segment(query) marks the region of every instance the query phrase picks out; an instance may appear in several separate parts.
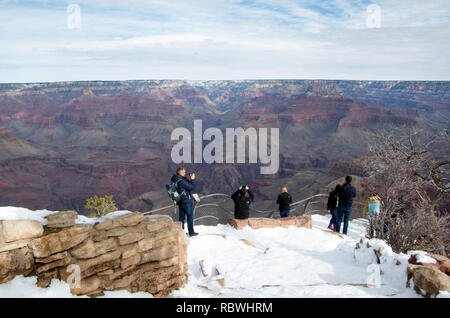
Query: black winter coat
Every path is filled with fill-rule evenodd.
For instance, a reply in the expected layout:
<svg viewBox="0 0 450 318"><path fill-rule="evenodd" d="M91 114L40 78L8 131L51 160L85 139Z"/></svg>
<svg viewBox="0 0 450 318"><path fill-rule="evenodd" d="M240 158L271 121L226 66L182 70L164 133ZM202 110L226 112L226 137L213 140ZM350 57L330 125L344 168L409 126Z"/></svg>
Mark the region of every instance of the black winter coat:
<svg viewBox="0 0 450 318"><path fill-rule="evenodd" d="M328 198L327 205L327 209L331 211L332 211L336 210L337 206L338 198L337 190L336 189L332 191L331 191Z"/></svg>
<svg viewBox="0 0 450 318"><path fill-rule="evenodd" d="M280 194L279 193L276 203L279 204L279 211L291 210L290 209L290 203L292 203L292 198L290 194L286 192L284 192Z"/></svg>
<svg viewBox="0 0 450 318"><path fill-rule="evenodd" d="M232 196L232 198L235 204L234 217L236 219L247 219L249 216L249 208L250 204L254 201L254 196L251 190L246 190L247 194L245 195L244 196L244 191L240 190L237 190Z"/></svg>

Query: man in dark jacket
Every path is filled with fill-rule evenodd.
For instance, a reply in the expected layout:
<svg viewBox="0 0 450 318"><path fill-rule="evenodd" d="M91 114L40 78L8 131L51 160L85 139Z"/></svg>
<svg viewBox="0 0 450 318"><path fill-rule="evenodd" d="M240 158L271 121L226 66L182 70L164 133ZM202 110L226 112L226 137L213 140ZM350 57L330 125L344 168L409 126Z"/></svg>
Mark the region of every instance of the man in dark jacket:
<svg viewBox="0 0 450 318"><path fill-rule="evenodd" d="M241 186L232 196L232 198L235 204L234 217L236 219L248 219L249 215L249 207L251 203L252 203L254 199L254 195L253 194L248 187L249 186Z"/></svg>
<svg viewBox="0 0 450 318"><path fill-rule="evenodd" d="M334 231L336 231L337 226L338 212L337 213L338 196L337 191L340 186L339 184L330 192L327 203L327 208L328 212L332 215L328 228Z"/></svg>
<svg viewBox="0 0 450 318"><path fill-rule="evenodd" d="M336 232L339 232L342 219L344 219L343 234L347 234L348 227L348 223L350 218L352 207L353 200L356 195L356 189L351 185L352 177L348 175L345 179L346 183L337 189L339 202L338 205L338 216L337 223Z"/></svg>
<svg viewBox="0 0 450 318"><path fill-rule="evenodd" d="M177 184L177 190L180 195L181 199L177 204L179 205L179 220L182 224L184 230L184 220L187 215L187 220L189 236L194 236L199 234L194 231L193 221L194 217L194 206L192 194L191 192L195 189L196 182L194 173L189 174L188 178L186 178L186 170L183 168L178 168L175 174L172 176L171 181Z"/></svg>

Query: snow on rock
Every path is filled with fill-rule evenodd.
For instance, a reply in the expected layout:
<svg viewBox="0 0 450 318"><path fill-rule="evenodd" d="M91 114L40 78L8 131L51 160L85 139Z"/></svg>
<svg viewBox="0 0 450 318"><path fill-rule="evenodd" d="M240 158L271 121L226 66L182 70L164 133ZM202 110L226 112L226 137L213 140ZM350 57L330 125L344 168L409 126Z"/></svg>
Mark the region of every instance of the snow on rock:
<svg viewBox="0 0 450 318"><path fill-rule="evenodd" d="M416 262L424 264L422 263L436 264L437 262L435 259L427 255L428 254L424 251L419 251L413 250L415 251L408 251L408 255L410 256L415 254L416 256Z"/></svg>
<svg viewBox="0 0 450 318"><path fill-rule="evenodd" d="M327 216L313 215L313 229L295 228L262 228L257 230L247 227L237 231L229 225L207 226L196 226L199 236L191 238L188 250L188 261L190 277L186 287L172 293L170 297L419 297L414 291L405 287L406 277L407 256L393 253L389 246L380 241L373 241L370 249L355 250L356 244L365 234L364 221L351 222L349 237L326 230L329 220ZM372 288L371 277L375 272L368 271L369 265L378 266L380 275L379 286ZM380 249L381 255L379 265L373 249Z"/></svg>

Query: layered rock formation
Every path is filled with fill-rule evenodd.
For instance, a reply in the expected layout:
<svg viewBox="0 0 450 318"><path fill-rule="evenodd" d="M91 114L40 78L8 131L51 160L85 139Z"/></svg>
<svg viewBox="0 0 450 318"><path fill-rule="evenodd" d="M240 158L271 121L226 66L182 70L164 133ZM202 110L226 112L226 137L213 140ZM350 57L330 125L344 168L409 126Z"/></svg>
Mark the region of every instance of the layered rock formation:
<svg viewBox="0 0 450 318"><path fill-rule="evenodd" d="M36 275L38 287L48 287L53 279L59 279L69 283L73 295L101 296L105 291L125 289L131 292L149 292L155 297L163 297L187 283L187 241L184 233L178 223L174 223L170 217L158 215L145 216L139 212L130 213L119 217L108 219L94 225L74 223L77 216L76 211L64 211L47 216L48 223L45 227L39 222L30 220L16 221L0 221L0 284L9 281L17 275Z"/></svg>
<svg viewBox="0 0 450 318"><path fill-rule="evenodd" d="M267 127L280 129L280 168L276 177L282 183L291 182L294 198L302 199L337 177L326 178L334 171L335 165L365 155L371 133L390 126L419 125L432 132L450 128L447 119L450 113L450 82L346 81L283 80L239 81L167 81L73 82L24 84L0 84L0 205L22 206L32 209L66 210L73 209L85 214L84 206L86 199L93 195L112 195L121 209L146 211L169 203L163 187L177 166L171 159L171 150L174 142L169 139L174 128L183 127L193 131L193 119L203 119L203 128L216 127L223 131L227 128ZM200 193L222 192L231 194L240 184L249 184L259 199L276 199L272 188L261 185L272 183L271 176L259 174L259 164L185 164L197 174Z"/></svg>

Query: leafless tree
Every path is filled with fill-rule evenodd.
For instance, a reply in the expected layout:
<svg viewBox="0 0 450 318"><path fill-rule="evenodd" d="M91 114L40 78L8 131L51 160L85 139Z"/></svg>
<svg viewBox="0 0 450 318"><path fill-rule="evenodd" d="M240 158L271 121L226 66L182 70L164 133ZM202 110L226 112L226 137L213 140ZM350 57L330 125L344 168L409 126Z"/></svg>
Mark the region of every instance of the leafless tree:
<svg viewBox="0 0 450 318"><path fill-rule="evenodd" d="M449 174L450 160L449 156L450 142L447 131L433 135L415 127L402 128L392 128L388 131L377 133L369 149L371 154L366 161L365 173L369 176L368 181L365 185L366 191L380 196L382 203L379 216L371 220L367 236L386 240L395 252L406 252L413 249L420 249L443 255L449 254L450 232L450 217L445 209L445 205L449 203Z"/></svg>

